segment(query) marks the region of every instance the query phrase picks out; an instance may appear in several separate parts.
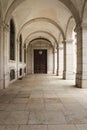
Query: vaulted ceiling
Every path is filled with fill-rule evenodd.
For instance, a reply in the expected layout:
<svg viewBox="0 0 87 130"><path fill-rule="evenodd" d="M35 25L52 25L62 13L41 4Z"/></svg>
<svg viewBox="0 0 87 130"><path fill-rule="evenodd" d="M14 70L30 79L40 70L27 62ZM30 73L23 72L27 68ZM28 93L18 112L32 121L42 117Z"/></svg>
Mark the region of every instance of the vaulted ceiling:
<svg viewBox="0 0 87 130"><path fill-rule="evenodd" d="M9 24L10 19L13 18L15 22L17 37L21 34L22 34L24 42L35 37L48 37L53 41L55 38L58 42L58 37L59 37L61 33L63 38L65 37L66 30L69 23L70 18L73 17L75 23L75 22L79 23L81 19L84 6L84 3L87 1L85 0L0 0L1 2L2 10L3 14L3 18L7 24L8 22ZM72 25L74 26L76 24L74 24Z"/></svg>

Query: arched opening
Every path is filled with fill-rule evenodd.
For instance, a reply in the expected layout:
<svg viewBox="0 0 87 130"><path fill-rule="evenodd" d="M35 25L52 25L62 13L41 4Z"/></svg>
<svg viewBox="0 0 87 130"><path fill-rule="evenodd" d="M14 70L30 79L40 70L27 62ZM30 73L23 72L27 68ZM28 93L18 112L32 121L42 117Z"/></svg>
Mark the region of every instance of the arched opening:
<svg viewBox="0 0 87 130"><path fill-rule="evenodd" d="M37 38L33 40L29 43L29 44L27 48L27 53L28 51L27 58L27 66L28 74L35 73L51 73L52 75L53 71L53 67L54 69L53 62L53 47L50 42L51 41L49 41L44 38Z"/></svg>

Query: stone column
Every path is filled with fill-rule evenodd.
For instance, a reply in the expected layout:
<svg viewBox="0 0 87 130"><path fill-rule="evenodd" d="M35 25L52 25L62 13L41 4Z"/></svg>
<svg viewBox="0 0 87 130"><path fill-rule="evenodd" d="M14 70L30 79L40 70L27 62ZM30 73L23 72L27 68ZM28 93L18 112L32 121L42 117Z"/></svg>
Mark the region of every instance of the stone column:
<svg viewBox="0 0 87 130"><path fill-rule="evenodd" d="M60 78L63 78L63 67L64 69L63 64L63 59L64 61L63 56L63 44L59 44L57 54L58 52L57 57L57 76L60 76Z"/></svg>
<svg viewBox="0 0 87 130"><path fill-rule="evenodd" d="M3 89L4 87L4 80L3 69L4 71L3 65L4 67L3 60L4 60L3 57L3 25L1 25L0 28L0 89Z"/></svg>
<svg viewBox="0 0 87 130"><path fill-rule="evenodd" d="M3 47L4 45L3 49L4 55L3 56L4 62L3 60L4 72L4 88L7 88L9 84L9 76L10 78L9 73L10 75L9 70L9 34L10 30L9 32L9 26L8 25L4 25L3 30Z"/></svg>
<svg viewBox="0 0 87 130"><path fill-rule="evenodd" d="M59 45L57 45L57 76L59 76Z"/></svg>
<svg viewBox="0 0 87 130"><path fill-rule="evenodd" d="M53 51L53 74L56 74L56 50L54 46Z"/></svg>
<svg viewBox="0 0 87 130"><path fill-rule="evenodd" d="M25 71L26 65L25 59L26 55L25 57L26 51L26 44L24 44L23 49L23 57L24 69L24 77L26 75Z"/></svg>
<svg viewBox="0 0 87 130"><path fill-rule="evenodd" d="M77 64L76 77L76 86L80 88L82 87L82 30L81 25L77 25L75 29L75 30L77 34Z"/></svg>
<svg viewBox="0 0 87 130"><path fill-rule="evenodd" d="M77 35L77 70L76 79L76 83L77 87L82 88L87 88L87 24L83 24L81 25L77 25L75 31L76 29Z"/></svg>
<svg viewBox="0 0 87 130"><path fill-rule="evenodd" d="M17 54L17 64L16 62L17 68L17 80L19 76L19 70L18 66L19 62L19 39L17 39L17 52L16 50Z"/></svg>
<svg viewBox="0 0 87 130"><path fill-rule="evenodd" d="M75 79L74 66L74 53L73 40L72 39L70 40L66 40L64 43L64 69L63 78L69 80Z"/></svg>
<svg viewBox="0 0 87 130"><path fill-rule="evenodd" d="M53 64L54 64L53 61L53 47L49 47L47 51L47 74L53 74L53 67L54 69Z"/></svg>

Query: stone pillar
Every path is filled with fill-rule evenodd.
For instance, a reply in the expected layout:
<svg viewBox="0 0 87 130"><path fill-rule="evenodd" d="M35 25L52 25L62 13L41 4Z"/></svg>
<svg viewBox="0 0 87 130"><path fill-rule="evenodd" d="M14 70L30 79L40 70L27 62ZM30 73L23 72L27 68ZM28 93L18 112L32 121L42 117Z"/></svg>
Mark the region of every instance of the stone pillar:
<svg viewBox="0 0 87 130"><path fill-rule="evenodd" d="M59 44L57 54L57 76L60 76L60 78L63 78L63 67L64 69L63 64L63 44Z"/></svg>
<svg viewBox="0 0 87 130"><path fill-rule="evenodd" d="M17 64L16 62L17 68L17 80L19 76L19 71L18 67L19 61L19 39L17 39L17 52L16 50L17 54Z"/></svg>
<svg viewBox="0 0 87 130"><path fill-rule="evenodd" d="M64 43L64 69L63 78L69 80L75 79L74 66L74 53L73 40L66 40Z"/></svg>
<svg viewBox="0 0 87 130"><path fill-rule="evenodd" d="M76 86L80 88L82 87L82 30L81 25L77 25L75 29L75 30L77 34L77 64L76 77Z"/></svg>
<svg viewBox="0 0 87 130"><path fill-rule="evenodd" d="M9 84L9 76L10 78L9 73L10 75L9 70L9 26L8 25L4 25L3 30L3 47L4 45L3 49L4 55L3 56L4 62L3 60L4 72L4 88L7 88Z"/></svg>
<svg viewBox="0 0 87 130"><path fill-rule="evenodd" d="M4 87L4 80L3 69L4 71L3 64L4 66L3 62L4 58L3 60L3 25L1 25L0 28L0 89L3 89Z"/></svg>
<svg viewBox="0 0 87 130"><path fill-rule="evenodd" d="M54 46L53 51L53 74L56 74L56 50Z"/></svg>
<svg viewBox="0 0 87 130"><path fill-rule="evenodd" d="M47 50L47 74L53 74L53 67L54 69L53 64L54 64L53 59L53 47L49 47Z"/></svg>
<svg viewBox="0 0 87 130"><path fill-rule="evenodd" d="M82 26L80 25L76 26L76 29L75 29L77 33L77 70L76 79L76 83L77 87L82 88L87 88L87 24L82 24Z"/></svg>
<svg viewBox="0 0 87 130"><path fill-rule="evenodd" d="M85 88L87 88L87 22L86 24L82 24L82 53L81 51L82 55L82 86L80 87Z"/></svg>
<svg viewBox="0 0 87 130"><path fill-rule="evenodd" d="M59 76L59 45L57 45L57 76Z"/></svg>
<svg viewBox="0 0 87 130"><path fill-rule="evenodd" d="M23 57L24 69L24 77L26 75L25 71L26 65L26 60L25 59L26 55L25 57L26 53L26 44L24 44L23 49Z"/></svg>

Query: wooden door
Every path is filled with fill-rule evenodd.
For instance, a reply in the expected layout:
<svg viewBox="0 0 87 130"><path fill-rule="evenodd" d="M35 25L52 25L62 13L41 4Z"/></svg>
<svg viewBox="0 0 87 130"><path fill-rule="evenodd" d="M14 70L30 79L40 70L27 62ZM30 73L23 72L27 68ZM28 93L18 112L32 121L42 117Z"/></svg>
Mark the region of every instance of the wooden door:
<svg viewBox="0 0 87 130"><path fill-rule="evenodd" d="M34 73L47 73L47 50L34 50Z"/></svg>

